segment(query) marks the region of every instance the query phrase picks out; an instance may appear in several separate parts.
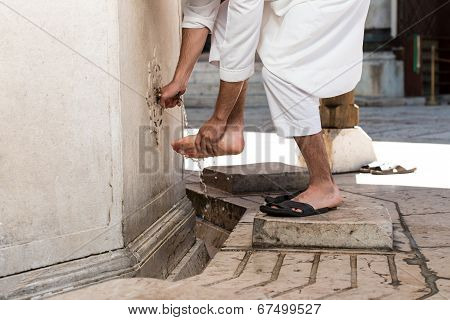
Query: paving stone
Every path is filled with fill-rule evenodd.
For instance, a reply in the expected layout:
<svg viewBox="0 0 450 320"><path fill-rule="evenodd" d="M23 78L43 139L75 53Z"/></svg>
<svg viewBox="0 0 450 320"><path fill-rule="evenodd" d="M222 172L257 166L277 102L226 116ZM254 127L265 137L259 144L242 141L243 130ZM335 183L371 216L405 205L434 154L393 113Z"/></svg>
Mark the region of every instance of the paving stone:
<svg viewBox="0 0 450 320"><path fill-rule="evenodd" d="M210 300L239 299L246 299L246 296L235 296L232 292L200 287L191 283L188 285L183 281L175 282L165 281L148 278L130 278L126 279L116 279L53 297L52 300L187 300L206 299Z"/></svg>
<svg viewBox="0 0 450 320"><path fill-rule="evenodd" d="M257 208L251 208L246 211L240 220L239 223L253 223L255 217L259 212L259 207Z"/></svg>
<svg viewBox="0 0 450 320"><path fill-rule="evenodd" d="M223 245L222 250L252 250L252 236L253 224L251 223L239 222L233 230L228 238Z"/></svg>
<svg viewBox="0 0 450 320"><path fill-rule="evenodd" d="M356 259L354 279L352 286L333 295L328 296L327 298L340 299L378 299L416 299L421 297L427 293L423 279L420 275L420 269L416 266L410 266L406 267L393 255L358 255Z"/></svg>
<svg viewBox="0 0 450 320"><path fill-rule="evenodd" d="M405 220L415 240L419 247L440 247L445 246L450 247L450 213L434 214L405 216Z"/></svg>
<svg viewBox="0 0 450 320"><path fill-rule="evenodd" d="M450 247L444 247L442 248L423 248L420 250L427 260L427 264L431 271L435 272L437 276L446 278L450 278Z"/></svg>
<svg viewBox="0 0 450 320"><path fill-rule="evenodd" d="M248 258L248 262L244 264L241 264L242 270L238 268L231 279L219 282L213 285L214 288L223 289L225 288L231 290L236 293L245 291L246 288L255 286L259 284L270 280L279 258L279 253L275 252L252 252L247 254Z"/></svg>
<svg viewBox="0 0 450 320"><path fill-rule="evenodd" d="M404 188L393 192L389 190L383 190L387 186L380 186L380 190L376 192L379 197L396 202L399 204L403 216L416 215L425 215L437 213L450 213L450 197L448 189L413 188Z"/></svg>
<svg viewBox="0 0 450 320"><path fill-rule="evenodd" d="M438 292L429 299L436 300L450 300L450 280L446 279L440 279L436 281L437 289L438 287L439 292Z"/></svg>
<svg viewBox="0 0 450 320"><path fill-rule="evenodd" d="M273 217L260 213L255 218L253 232L253 246L260 247L311 247L367 249L393 249L393 232L392 223L387 209L363 197L344 193L345 199L344 205L323 215L301 218L285 218Z"/></svg>
<svg viewBox="0 0 450 320"><path fill-rule="evenodd" d="M279 299L299 299L306 300L325 299L328 297L332 298L332 296L337 294L341 291L346 290L351 287L351 278L350 255L332 255L326 254L320 256L320 261L317 267L317 271L313 274L313 278L301 290L291 291L276 297Z"/></svg>
<svg viewBox="0 0 450 320"><path fill-rule="evenodd" d="M236 271L243 260L246 256L246 251L230 251L226 252L220 251L214 257L209 264L205 269L202 274L195 277L189 279L190 282L200 285L208 286L215 283L219 283L228 279L233 278Z"/></svg>
<svg viewBox="0 0 450 320"><path fill-rule="evenodd" d="M241 290L241 292L251 296L252 295L263 292L267 296L273 299L277 299L278 297L283 298L282 296L290 293L301 292L301 289L309 283L315 254L311 253L286 253L283 260L282 265L278 273L273 276L269 281L260 283L261 284Z"/></svg>
<svg viewBox="0 0 450 320"><path fill-rule="evenodd" d="M356 258L356 272L354 284L348 290L342 291L335 296L336 299L379 299L387 294L391 294L395 289L389 269L388 261L388 257L384 255L358 255Z"/></svg>
<svg viewBox="0 0 450 320"><path fill-rule="evenodd" d="M416 264L413 264L410 262L415 260L415 256L411 254L395 254L395 268L397 272L397 277L400 284L398 287L398 291L391 294L383 297L383 299L389 300L390 299L418 299L423 297L432 291L426 285L425 280L421 272L420 266Z"/></svg>
<svg viewBox="0 0 450 320"><path fill-rule="evenodd" d="M244 165L208 167L204 169L202 177L203 181L208 185L228 192L233 194L257 192L296 190L302 189L306 187L310 178L306 170L295 166L288 165L281 163L269 163L263 163Z"/></svg>

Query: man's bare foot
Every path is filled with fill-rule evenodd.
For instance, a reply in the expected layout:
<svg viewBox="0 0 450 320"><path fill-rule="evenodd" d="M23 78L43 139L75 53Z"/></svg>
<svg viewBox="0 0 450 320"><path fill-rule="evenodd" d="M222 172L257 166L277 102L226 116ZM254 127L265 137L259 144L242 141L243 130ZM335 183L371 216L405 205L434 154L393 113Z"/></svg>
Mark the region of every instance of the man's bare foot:
<svg viewBox="0 0 450 320"><path fill-rule="evenodd" d="M172 148L178 153L184 156L191 158L203 158L226 155L234 155L239 154L243 151L245 144L242 127L227 127L224 134L220 140L217 146L217 154L210 154L204 153L197 151L195 145L196 135L190 135L176 141L172 143Z"/></svg>
<svg viewBox="0 0 450 320"><path fill-rule="evenodd" d="M314 209L329 208L334 208L339 206L343 201L338 188L335 184L326 184L328 185L316 186L309 186L308 189L301 193L296 197L291 200L293 201L302 202L311 205ZM295 211L300 212L302 211L299 209L291 208ZM276 205L272 207L277 208Z"/></svg>

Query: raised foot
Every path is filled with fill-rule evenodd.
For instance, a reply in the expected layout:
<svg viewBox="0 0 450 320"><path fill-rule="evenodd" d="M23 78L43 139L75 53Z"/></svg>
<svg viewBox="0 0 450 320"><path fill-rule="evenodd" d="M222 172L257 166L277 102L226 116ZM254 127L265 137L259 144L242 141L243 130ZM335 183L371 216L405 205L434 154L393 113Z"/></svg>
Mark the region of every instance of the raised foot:
<svg viewBox="0 0 450 320"><path fill-rule="evenodd" d="M209 154L205 152L201 152L196 149L195 145L196 135L190 135L176 141L172 143L172 147L174 151L184 156L191 158L204 158L217 156L230 155L234 155L239 154L244 150L245 143L242 131L238 130L226 130L223 136L219 142L217 146L217 150L216 154Z"/></svg>

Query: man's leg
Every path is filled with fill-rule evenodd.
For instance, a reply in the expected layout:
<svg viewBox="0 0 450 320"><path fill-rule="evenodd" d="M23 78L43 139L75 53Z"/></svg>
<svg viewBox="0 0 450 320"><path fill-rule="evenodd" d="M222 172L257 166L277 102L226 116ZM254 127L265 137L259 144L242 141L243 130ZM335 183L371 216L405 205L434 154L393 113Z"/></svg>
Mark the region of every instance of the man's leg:
<svg viewBox="0 0 450 320"><path fill-rule="evenodd" d="M207 154L198 152L195 145L196 135L191 135L176 141L172 144L173 149L177 152L188 157L197 158L203 158L212 156L231 155L242 153L245 143L243 135L244 127L244 112L246 93L248 85L248 81L245 81L239 96L228 118L226 129L222 137L218 143L217 148L218 152L214 155Z"/></svg>
<svg viewBox="0 0 450 320"><path fill-rule="evenodd" d="M332 177L325 146L322 135L319 108L319 99L305 92L299 88L281 79L263 67L262 73L266 92L273 121L279 135L285 137L291 137L293 136L306 162L310 175L310 181L308 189L292 200L307 203L311 205L316 209L327 207L337 207L342 201L339 191Z"/></svg>
<svg viewBox="0 0 450 320"><path fill-rule="evenodd" d="M310 178L308 189L292 200L310 204L316 209L328 207L335 207L342 203L342 199L338 188L333 179L328 161L327 153L323 139L322 132L312 135L299 137L295 137L295 140L300 149L309 170Z"/></svg>

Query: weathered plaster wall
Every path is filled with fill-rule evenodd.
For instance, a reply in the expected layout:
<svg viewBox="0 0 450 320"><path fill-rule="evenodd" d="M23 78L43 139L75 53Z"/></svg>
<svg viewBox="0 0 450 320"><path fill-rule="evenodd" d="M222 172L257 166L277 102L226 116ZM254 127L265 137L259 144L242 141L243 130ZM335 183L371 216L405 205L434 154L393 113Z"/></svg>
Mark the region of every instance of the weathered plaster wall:
<svg viewBox="0 0 450 320"><path fill-rule="evenodd" d="M123 141L124 189L124 236L126 244L133 240L159 218L179 200L185 195L182 179L182 158L176 157L169 143L182 134L182 115L179 107L166 111L162 116L162 124L156 128L150 118L152 111L159 112L154 89L170 81L178 59L180 42L180 21L181 7L179 1L160 1L137 0L133 1L121 0L119 3L121 80L127 85L121 85L121 93ZM158 135L151 131L156 129L162 131ZM152 72L149 80L149 64ZM149 105L155 109L149 110ZM148 103L145 98L148 94Z"/></svg>
<svg viewBox="0 0 450 320"><path fill-rule="evenodd" d="M106 73L119 76L117 3L108 0L90 1L62 0L58 1L42 0L6 0L11 9L0 4L0 70L1 95L0 103L0 276L18 272L117 248L122 246L120 192L122 183L119 172L120 156L120 131L116 130L119 110L119 84Z"/></svg>
<svg viewBox="0 0 450 320"><path fill-rule="evenodd" d="M0 82L2 93L0 97L0 277L120 248L135 238L185 195L181 179L182 160L173 156L168 142L180 135L181 111L177 109L163 115L164 130L157 145L153 134L145 128L150 125L149 110L145 99L148 91L148 65L155 57L161 69L159 82L167 82L173 71L178 53L180 37L179 30L180 6L178 1L150 0L101 0L91 1L69 0L5 0L8 8L0 3ZM155 101L154 93L150 90L149 102ZM143 159L156 165L142 166Z"/></svg>

